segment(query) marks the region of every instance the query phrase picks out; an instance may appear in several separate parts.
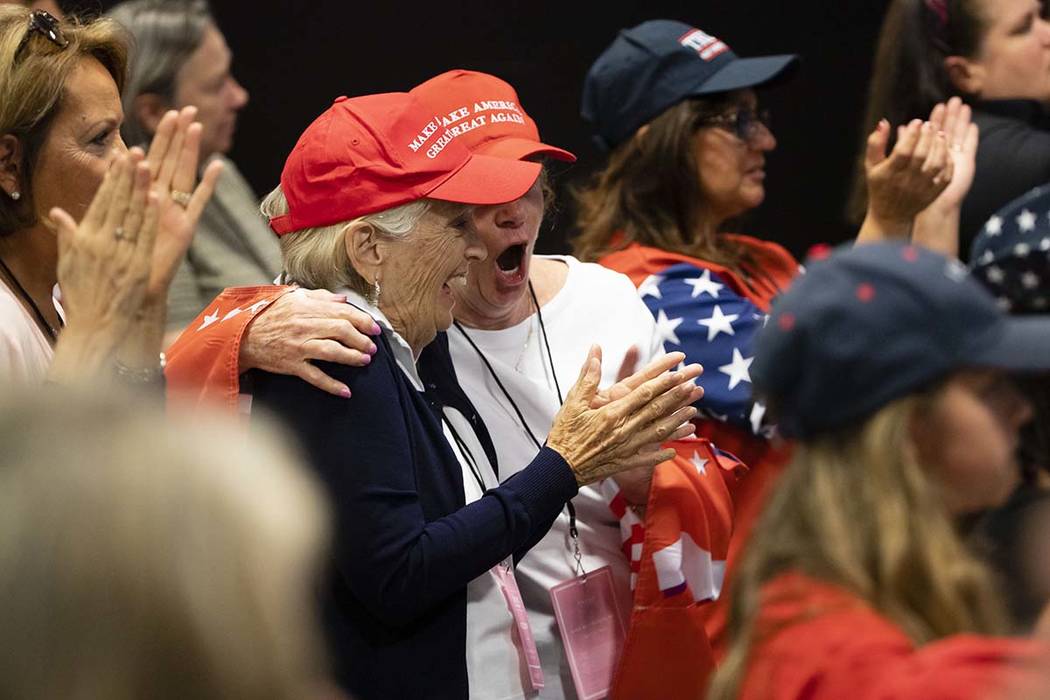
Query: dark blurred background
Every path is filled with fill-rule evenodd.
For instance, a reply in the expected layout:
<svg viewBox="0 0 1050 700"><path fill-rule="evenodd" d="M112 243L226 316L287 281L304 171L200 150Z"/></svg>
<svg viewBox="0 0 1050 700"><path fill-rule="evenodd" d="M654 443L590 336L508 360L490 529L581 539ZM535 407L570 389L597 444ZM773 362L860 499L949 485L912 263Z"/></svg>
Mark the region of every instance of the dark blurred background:
<svg viewBox="0 0 1050 700"><path fill-rule="evenodd" d="M581 83L588 67L619 29L659 16L684 21L722 39L741 56L798 52L804 63L793 82L759 95L772 112L778 148L768 159L767 202L737 226L738 231L781 242L798 255L817 242L838 242L854 235L845 220L844 206L860 141L859 129L875 40L887 0L845 0L678 2L654 0L642 3L536 2L368 2L325 0L212 0L212 8L233 52L235 77L250 91L251 101L241 114L232 157L261 196L277 184L284 159L304 127L338 96L404 90L447 69L461 67L494 73L516 86L525 109L537 122L545 141L570 149L580 157L574 166L555 170L559 208L556 221L540 235L539 252L565 252L574 217L566 186L585 177L603 162L578 114ZM68 0L66 9L110 7L114 2Z"/></svg>

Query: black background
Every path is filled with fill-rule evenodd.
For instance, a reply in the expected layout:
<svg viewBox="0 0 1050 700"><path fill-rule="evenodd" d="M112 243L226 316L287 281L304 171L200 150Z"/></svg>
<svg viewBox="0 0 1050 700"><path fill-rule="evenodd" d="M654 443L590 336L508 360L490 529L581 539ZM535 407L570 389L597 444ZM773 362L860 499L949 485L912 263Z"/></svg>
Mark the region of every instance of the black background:
<svg viewBox="0 0 1050 700"><path fill-rule="evenodd" d="M742 56L782 53L800 53L803 63L794 81L759 95L772 112L778 149L768 157L767 201L738 225L738 231L781 242L798 255L815 242L837 242L853 235L843 210L860 140L859 129L876 35L888 0L804 0L797 2L750 0L699 2L590 3L544 0L530 3L471 0L460 2L369 2L325 0L266 0L253 3L213 0L212 9L234 55L234 74L252 96L242 112L232 157L261 196L277 184L285 156L304 127L338 96L404 90L440 72L459 67L491 72L514 84L528 113L537 121L545 141L573 150L580 158L574 166L555 170L559 209L554 226L543 230L538 246L539 252L564 252L572 224L572 204L565 188L602 165L602 155L591 145L588 129L578 116L580 89L586 69L620 29L654 17L683 20L721 38Z"/></svg>

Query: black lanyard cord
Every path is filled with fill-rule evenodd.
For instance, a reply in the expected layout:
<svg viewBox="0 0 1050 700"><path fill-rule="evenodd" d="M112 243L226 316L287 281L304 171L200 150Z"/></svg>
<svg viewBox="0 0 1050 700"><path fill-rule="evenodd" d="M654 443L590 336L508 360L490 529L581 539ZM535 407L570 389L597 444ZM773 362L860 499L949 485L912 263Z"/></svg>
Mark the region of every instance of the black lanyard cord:
<svg viewBox="0 0 1050 700"><path fill-rule="evenodd" d="M458 321L454 321L454 326L467 341L478 356L512 408L522 426L538 450L542 449L545 442L541 444L530 428L522 412L503 383L485 355ZM559 401L559 406L565 402L559 384L547 333L543 319L541 308L531 280L529 280L528 287L540 327L549 364ZM574 540L578 540L578 533L575 508L571 500L566 502L566 506L569 517L569 533Z"/></svg>

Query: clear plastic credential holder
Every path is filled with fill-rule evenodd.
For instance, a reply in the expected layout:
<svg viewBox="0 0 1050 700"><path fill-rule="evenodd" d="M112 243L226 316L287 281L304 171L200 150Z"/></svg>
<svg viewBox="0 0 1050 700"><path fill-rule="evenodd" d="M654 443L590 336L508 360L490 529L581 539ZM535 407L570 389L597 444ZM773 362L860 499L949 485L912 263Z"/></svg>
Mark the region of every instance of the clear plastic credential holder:
<svg viewBox="0 0 1050 700"><path fill-rule="evenodd" d="M611 690L614 675L626 636L626 623L617 599L611 568L607 565L589 573L584 573L553 587L550 592L556 618L579 700L596 700L607 697Z"/></svg>

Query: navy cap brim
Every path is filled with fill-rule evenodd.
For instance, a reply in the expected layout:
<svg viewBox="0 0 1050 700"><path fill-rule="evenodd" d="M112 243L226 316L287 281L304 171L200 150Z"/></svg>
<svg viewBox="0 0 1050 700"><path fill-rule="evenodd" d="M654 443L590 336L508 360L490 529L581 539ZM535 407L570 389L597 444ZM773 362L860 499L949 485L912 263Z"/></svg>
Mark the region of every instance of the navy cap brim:
<svg viewBox="0 0 1050 700"><path fill-rule="evenodd" d="M1050 317L1044 316L1012 317L1005 320L1003 330L997 334L996 338L969 357L960 358L963 364L978 367L985 367L1013 371L1030 371L1034 372L1050 370Z"/></svg>
<svg viewBox="0 0 1050 700"><path fill-rule="evenodd" d="M740 58L727 64L724 68L692 90L688 96L693 97L765 85L790 79L797 69L799 59L797 54L747 58Z"/></svg>

